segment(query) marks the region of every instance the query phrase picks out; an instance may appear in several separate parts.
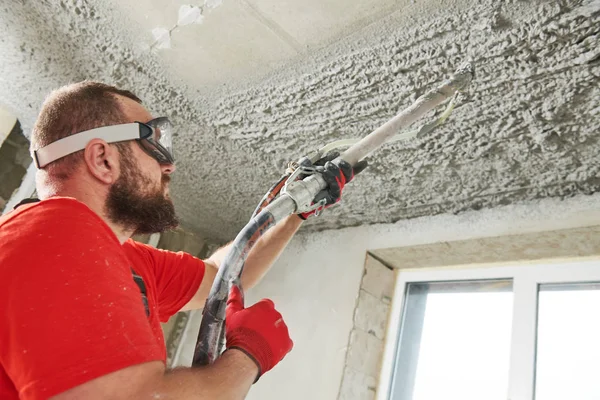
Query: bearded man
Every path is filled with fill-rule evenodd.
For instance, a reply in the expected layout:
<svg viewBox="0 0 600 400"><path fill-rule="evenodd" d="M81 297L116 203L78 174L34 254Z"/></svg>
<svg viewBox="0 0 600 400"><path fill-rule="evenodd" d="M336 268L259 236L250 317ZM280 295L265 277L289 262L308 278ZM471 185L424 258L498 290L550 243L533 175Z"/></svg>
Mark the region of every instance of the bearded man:
<svg viewBox="0 0 600 400"><path fill-rule="evenodd" d="M197 309L203 306L221 262L228 250L226 246L204 261L185 253L161 250L133 241L131 235L162 232L178 225L168 183L176 167L171 149L172 127L167 117L152 117L133 93L100 83L87 81L63 87L51 93L44 103L31 135L31 152L37 166L36 185L40 201L28 201L0 219L0 396L2 400L74 399L239 399L245 396L253 382L276 365L293 348L288 329L271 301L266 299L244 309L239 290L233 287L228 303L226 326L227 350L215 363L207 367L167 370L164 340L160 324L179 311ZM250 288L263 276L309 214L290 216L266 233L257 243L249 255L241 279L242 288ZM338 201L344 184L352 178L335 165L328 165L330 204Z"/></svg>

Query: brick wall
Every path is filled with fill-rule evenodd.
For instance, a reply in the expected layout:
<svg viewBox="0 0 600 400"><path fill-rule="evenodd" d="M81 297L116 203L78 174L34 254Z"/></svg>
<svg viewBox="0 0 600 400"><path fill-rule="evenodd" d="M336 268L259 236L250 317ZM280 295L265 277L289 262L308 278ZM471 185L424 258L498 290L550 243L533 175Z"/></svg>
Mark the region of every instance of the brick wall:
<svg viewBox="0 0 600 400"><path fill-rule="evenodd" d="M350 334L344 372L339 393L338 400L371 400L375 398L384 347L385 335L396 278L395 272L368 254L354 314L354 326Z"/></svg>

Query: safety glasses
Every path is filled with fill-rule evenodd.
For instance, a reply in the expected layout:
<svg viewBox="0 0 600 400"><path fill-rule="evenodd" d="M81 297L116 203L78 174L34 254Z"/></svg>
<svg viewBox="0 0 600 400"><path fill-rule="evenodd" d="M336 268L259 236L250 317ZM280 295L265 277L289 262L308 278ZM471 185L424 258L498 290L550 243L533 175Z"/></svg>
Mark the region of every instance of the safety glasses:
<svg viewBox="0 0 600 400"><path fill-rule="evenodd" d="M113 143L131 140L136 140L143 150L161 164L174 164L175 160L172 151L173 128L167 117L160 117L145 123L138 122L101 127L74 134L54 142L34 152L34 160L39 170L54 161L73 153L84 149L89 142L94 139L102 139L109 143Z"/></svg>

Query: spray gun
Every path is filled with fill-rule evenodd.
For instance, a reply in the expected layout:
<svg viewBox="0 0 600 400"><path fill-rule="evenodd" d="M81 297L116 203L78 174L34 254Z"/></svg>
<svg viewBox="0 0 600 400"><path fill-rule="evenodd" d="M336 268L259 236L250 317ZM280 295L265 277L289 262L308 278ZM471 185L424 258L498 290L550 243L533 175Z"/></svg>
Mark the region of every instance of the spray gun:
<svg viewBox="0 0 600 400"><path fill-rule="evenodd" d="M219 356L224 344L224 330L226 304L231 286L238 285L246 258L256 241L270 228L287 216L310 211L321 205L313 205L313 200L320 191L326 188L327 184L320 174L309 174L303 179L299 179L303 172L310 172L300 167L300 162L290 166L284 175L267 193L260 202L251 219L237 236L219 269L206 302L193 360L193 366L212 364ZM353 166L384 144L392 141L413 139L430 132L445 121L451 113L456 103L459 92L465 89L473 78L474 70L470 63L466 63L459 67L452 77L417 99L413 104L380 127L362 139L337 141L315 151L307 156L313 164L332 150L351 146L338 157ZM413 131L398 135L398 131L405 128L448 99L451 99L446 109L438 119Z"/></svg>

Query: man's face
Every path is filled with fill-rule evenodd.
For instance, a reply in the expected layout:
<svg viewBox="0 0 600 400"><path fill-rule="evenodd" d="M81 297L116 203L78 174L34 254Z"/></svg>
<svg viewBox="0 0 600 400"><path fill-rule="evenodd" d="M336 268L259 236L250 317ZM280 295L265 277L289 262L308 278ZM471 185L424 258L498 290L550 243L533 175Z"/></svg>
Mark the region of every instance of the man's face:
<svg viewBox="0 0 600 400"><path fill-rule="evenodd" d="M133 142L125 143L126 151L120 151L120 174L118 180L110 187L106 203L106 208L109 218L115 223L122 225L138 234L146 234L162 232L176 227L178 223L173 203L168 193L168 184L170 180L170 175L174 170L174 166L163 166L142 150L138 144ZM130 121L147 121L153 118L140 104L126 98L123 101L125 113Z"/></svg>
<svg viewBox="0 0 600 400"><path fill-rule="evenodd" d="M114 222L122 225L138 234L146 234L162 232L177 227L178 223L173 203L168 194L168 183L171 177L165 173L158 185L142 172L128 154L121 154L121 170L119 178L110 188L106 203L109 218Z"/></svg>

